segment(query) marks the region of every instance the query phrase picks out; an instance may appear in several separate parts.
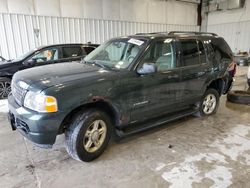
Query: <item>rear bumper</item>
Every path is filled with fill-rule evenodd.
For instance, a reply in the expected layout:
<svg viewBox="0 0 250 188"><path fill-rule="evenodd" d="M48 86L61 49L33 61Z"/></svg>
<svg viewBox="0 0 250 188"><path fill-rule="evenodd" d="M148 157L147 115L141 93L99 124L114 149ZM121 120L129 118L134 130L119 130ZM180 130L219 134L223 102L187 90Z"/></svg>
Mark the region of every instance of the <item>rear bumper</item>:
<svg viewBox="0 0 250 188"><path fill-rule="evenodd" d="M231 76L230 75L226 81L226 83L224 89L223 94L227 94L231 89L233 85L234 79L235 78Z"/></svg>
<svg viewBox="0 0 250 188"><path fill-rule="evenodd" d="M34 143L41 147L51 147L55 142L58 131L60 125L63 120L63 114L57 113L50 114L44 113L38 113L27 109L23 107L18 105L15 101L12 95L8 96L9 110L8 118L12 128L12 130L17 130L25 137Z"/></svg>

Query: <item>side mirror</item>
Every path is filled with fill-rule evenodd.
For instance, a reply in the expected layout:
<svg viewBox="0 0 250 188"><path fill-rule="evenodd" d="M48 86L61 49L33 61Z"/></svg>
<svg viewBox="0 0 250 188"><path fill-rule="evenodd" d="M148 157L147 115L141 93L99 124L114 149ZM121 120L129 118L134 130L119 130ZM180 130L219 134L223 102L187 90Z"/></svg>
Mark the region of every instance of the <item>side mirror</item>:
<svg viewBox="0 0 250 188"><path fill-rule="evenodd" d="M23 65L27 66L31 67L29 66L34 66L37 62L37 60L35 59L30 59L27 61L23 62Z"/></svg>
<svg viewBox="0 0 250 188"><path fill-rule="evenodd" d="M157 70L157 68L155 64L153 63L144 63L141 68L137 69L137 73L142 75L155 73Z"/></svg>

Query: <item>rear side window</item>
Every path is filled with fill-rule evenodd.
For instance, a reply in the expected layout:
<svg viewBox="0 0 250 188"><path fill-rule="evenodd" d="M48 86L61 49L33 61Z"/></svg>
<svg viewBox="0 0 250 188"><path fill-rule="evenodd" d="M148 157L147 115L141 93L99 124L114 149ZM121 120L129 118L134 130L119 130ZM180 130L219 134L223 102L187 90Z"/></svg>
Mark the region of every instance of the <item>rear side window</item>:
<svg viewBox="0 0 250 188"><path fill-rule="evenodd" d="M88 54L94 50L96 48L92 47L84 47L84 49L86 53L87 54Z"/></svg>
<svg viewBox="0 0 250 188"><path fill-rule="evenodd" d="M75 46L73 47L62 47L62 52L63 58L65 58L78 57L82 55L82 51L81 47Z"/></svg>
<svg viewBox="0 0 250 188"><path fill-rule="evenodd" d="M194 39L180 40L182 51L182 66L186 66L197 65L199 64L199 53L197 43L198 42Z"/></svg>

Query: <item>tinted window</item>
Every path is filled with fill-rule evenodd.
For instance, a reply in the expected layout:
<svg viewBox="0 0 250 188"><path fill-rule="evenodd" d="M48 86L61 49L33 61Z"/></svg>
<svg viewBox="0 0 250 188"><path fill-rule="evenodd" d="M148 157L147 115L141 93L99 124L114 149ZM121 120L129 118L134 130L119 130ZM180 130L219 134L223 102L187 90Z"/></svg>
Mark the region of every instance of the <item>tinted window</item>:
<svg viewBox="0 0 250 188"><path fill-rule="evenodd" d="M149 49L144 57L143 62L153 63L157 66L157 70L160 72L172 69L176 67L176 63L175 58L173 44L172 39L167 39L163 41L156 41Z"/></svg>
<svg viewBox="0 0 250 188"><path fill-rule="evenodd" d="M62 50L63 58L77 57L82 55L82 51L81 47L62 47Z"/></svg>
<svg viewBox="0 0 250 188"><path fill-rule="evenodd" d="M208 41L212 43L211 44L214 50L215 54L215 55L225 58L231 58L232 56L232 52L230 48L226 42L223 38L212 38L212 39Z"/></svg>
<svg viewBox="0 0 250 188"><path fill-rule="evenodd" d="M94 50L96 48L92 47L84 47L84 49L86 53L87 54L88 54Z"/></svg>
<svg viewBox="0 0 250 188"><path fill-rule="evenodd" d="M56 48L50 48L52 49L48 49L40 51L40 52L32 57L31 58L31 59L35 59L38 63L40 62L53 61L58 60L58 49Z"/></svg>
<svg viewBox="0 0 250 188"><path fill-rule="evenodd" d="M187 66L200 64L199 63L199 54L197 46L197 44L196 40L181 40L182 54L182 60L183 66Z"/></svg>
<svg viewBox="0 0 250 188"><path fill-rule="evenodd" d="M215 55L214 52L212 45L210 43L206 43L205 46L207 57L209 61L213 61Z"/></svg>
<svg viewBox="0 0 250 188"><path fill-rule="evenodd" d="M203 43L200 41L198 41L198 45L199 49L200 59L201 63L206 63L206 55Z"/></svg>

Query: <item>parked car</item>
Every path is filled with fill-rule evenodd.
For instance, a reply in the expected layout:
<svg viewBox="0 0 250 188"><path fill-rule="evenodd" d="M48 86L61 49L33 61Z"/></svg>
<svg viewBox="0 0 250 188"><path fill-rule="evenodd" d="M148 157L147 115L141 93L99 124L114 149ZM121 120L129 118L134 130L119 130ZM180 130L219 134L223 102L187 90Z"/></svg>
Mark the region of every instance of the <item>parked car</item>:
<svg viewBox="0 0 250 188"><path fill-rule="evenodd" d="M247 76L247 81L250 88L250 66L249 64Z"/></svg>
<svg viewBox="0 0 250 188"><path fill-rule="evenodd" d="M75 159L82 161L90 161L101 155L105 149L112 134L118 137L122 137L186 116L193 114L201 116L208 116L216 113L219 104L220 96L229 90L235 71L235 64L231 50L223 38L211 33L182 32L141 34L111 39L97 48L86 57L84 62L64 63L57 65L49 65L45 67L38 67L16 73L13 78L12 91L8 98L9 108L9 118L12 129L20 131L22 135L41 147L51 147L55 142L57 135L65 133L68 153Z"/></svg>
<svg viewBox="0 0 250 188"><path fill-rule="evenodd" d="M6 98L11 90L10 86L13 75L18 71L36 66L40 66L45 65L57 63L73 61L79 60L84 57L92 51L99 45L95 44L79 44L63 44L43 46L32 50L25 54L15 59L11 60L5 60L3 57L0 63L0 99Z"/></svg>

